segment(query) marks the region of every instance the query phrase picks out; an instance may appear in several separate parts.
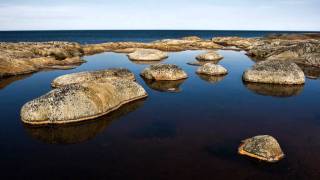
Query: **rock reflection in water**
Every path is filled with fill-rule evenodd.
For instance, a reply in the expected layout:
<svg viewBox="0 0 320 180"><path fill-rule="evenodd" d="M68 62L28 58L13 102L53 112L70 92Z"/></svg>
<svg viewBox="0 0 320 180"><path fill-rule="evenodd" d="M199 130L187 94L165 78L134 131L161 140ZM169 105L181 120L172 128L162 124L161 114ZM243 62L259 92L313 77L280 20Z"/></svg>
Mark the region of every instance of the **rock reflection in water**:
<svg viewBox="0 0 320 180"><path fill-rule="evenodd" d="M200 74L197 74L199 78L210 83L214 84L219 82L223 80L226 76L227 75L221 76L212 76Z"/></svg>
<svg viewBox="0 0 320 180"><path fill-rule="evenodd" d="M318 67L309 66L303 65L299 65L299 66L303 71L306 77L310 79L318 79L320 76L320 68Z"/></svg>
<svg viewBox="0 0 320 180"><path fill-rule="evenodd" d="M117 110L109 114L91 121L80 123L64 125L54 126L49 126L33 127L25 125L25 129L28 134L35 139L36 139L49 144L74 144L84 142L89 140L95 137L100 133L101 133L112 124L112 122L123 116L127 115L129 113L134 111L143 106L145 99L141 99L143 100L138 100L127 104L123 106Z"/></svg>
<svg viewBox="0 0 320 180"><path fill-rule="evenodd" d="M0 89L4 89L5 88L11 84L17 81L25 79L31 76L33 74L27 74L25 75L21 75L13 76L2 78L0 80Z"/></svg>
<svg viewBox="0 0 320 180"><path fill-rule="evenodd" d="M298 95L302 92L304 86L302 85L282 85L272 84L254 83L248 83L244 82L244 85L251 91L257 94L266 96L283 97L297 96Z"/></svg>
<svg viewBox="0 0 320 180"><path fill-rule="evenodd" d="M143 78L146 84L152 89L153 89L157 91L164 92L181 92L181 88L180 87L184 82L186 79L177 80L171 81L160 81L150 80Z"/></svg>
<svg viewBox="0 0 320 180"><path fill-rule="evenodd" d="M139 64L143 65L147 65L158 64L164 62L164 60L156 61L143 61L133 60L129 60L133 63L136 64L140 65Z"/></svg>

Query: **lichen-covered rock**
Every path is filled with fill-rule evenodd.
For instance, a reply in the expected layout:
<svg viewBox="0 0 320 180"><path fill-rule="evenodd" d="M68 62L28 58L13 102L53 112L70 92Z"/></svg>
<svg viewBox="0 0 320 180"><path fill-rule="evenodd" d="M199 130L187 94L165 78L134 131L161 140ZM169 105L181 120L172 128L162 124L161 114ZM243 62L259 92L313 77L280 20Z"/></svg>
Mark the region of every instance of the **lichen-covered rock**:
<svg viewBox="0 0 320 180"><path fill-rule="evenodd" d="M195 41L202 41L202 39L200 37L196 36L189 36L181 38L182 40Z"/></svg>
<svg viewBox="0 0 320 180"><path fill-rule="evenodd" d="M55 89L44 95L25 104L21 110L21 118L24 123L32 125L55 124L72 123L82 121L99 117L117 109L123 105L129 102L146 97L147 95L146 91L140 85L133 81L121 78L112 78L108 80L88 82L80 84L71 84Z"/></svg>
<svg viewBox="0 0 320 180"><path fill-rule="evenodd" d="M266 60L268 61L263 61L256 64L251 68L253 69L246 70L243 75L243 80L249 82L263 83L280 84L304 84L305 80L305 77L303 72L299 67L299 66L294 63L286 61L270 60Z"/></svg>
<svg viewBox="0 0 320 180"><path fill-rule="evenodd" d="M195 58L199 61L217 61L223 59L223 57L219 54L217 52L211 51L212 52L209 52L202 54L199 55Z"/></svg>
<svg viewBox="0 0 320 180"><path fill-rule="evenodd" d="M207 63L202 66L198 68L196 72L199 74L209 75L214 76L219 76L224 75L228 73L227 69L220 65L219 65L212 63Z"/></svg>
<svg viewBox="0 0 320 180"><path fill-rule="evenodd" d="M250 38L232 37L214 37L216 38L212 38L212 42L216 43L220 45L230 47L230 46L234 46L241 49L247 50L251 49L255 42L260 41L256 38Z"/></svg>
<svg viewBox="0 0 320 180"><path fill-rule="evenodd" d="M244 155L261 160L268 162L276 162L284 158L284 154L279 144L276 139L271 136L267 135L260 135L242 141L242 143L239 148L238 151L239 154Z"/></svg>
<svg viewBox="0 0 320 180"><path fill-rule="evenodd" d="M168 58L168 54L159 50L153 49L139 49L134 52L127 55L130 60L145 61L157 61Z"/></svg>
<svg viewBox="0 0 320 180"><path fill-rule="evenodd" d="M186 72L176 65L168 64L154 64L156 65L152 65L146 68L141 72L141 76L142 76L147 79L156 80L175 80L186 79L188 76Z"/></svg>
<svg viewBox="0 0 320 180"><path fill-rule="evenodd" d="M68 74L60 76L55 79L51 82L52 87L59 87L71 84L81 83L90 82L94 81L107 79L112 78L122 78L134 81L135 77L133 73L127 69L121 68L112 68L112 69L93 71L82 72L76 73Z"/></svg>

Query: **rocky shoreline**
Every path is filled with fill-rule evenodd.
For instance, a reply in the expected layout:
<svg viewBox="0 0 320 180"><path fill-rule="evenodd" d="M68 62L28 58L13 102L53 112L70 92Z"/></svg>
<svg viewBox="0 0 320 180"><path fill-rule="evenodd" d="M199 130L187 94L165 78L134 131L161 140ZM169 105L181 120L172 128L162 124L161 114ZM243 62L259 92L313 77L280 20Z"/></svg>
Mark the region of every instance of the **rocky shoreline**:
<svg viewBox="0 0 320 180"><path fill-rule="evenodd" d="M67 69L72 68L85 62L82 58L84 56L105 52L128 53L132 53L139 49L153 49L168 52L173 52L191 50L232 50L237 51L241 50L246 51L248 56L259 61L264 60L283 60L297 63L305 66L320 67L320 36L317 34L297 34L295 35L276 35L259 38L222 37L217 37L207 40L194 36L177 39L168 39L160 40L148 43L132 42L112 42L97 44L82 45L77 43L67 42L37 42L31 43L27 42L13 43L0 43L0 78L17 75L26 74L39 71L46 69ZM166 57L162 56L160 59Z"/></svg>

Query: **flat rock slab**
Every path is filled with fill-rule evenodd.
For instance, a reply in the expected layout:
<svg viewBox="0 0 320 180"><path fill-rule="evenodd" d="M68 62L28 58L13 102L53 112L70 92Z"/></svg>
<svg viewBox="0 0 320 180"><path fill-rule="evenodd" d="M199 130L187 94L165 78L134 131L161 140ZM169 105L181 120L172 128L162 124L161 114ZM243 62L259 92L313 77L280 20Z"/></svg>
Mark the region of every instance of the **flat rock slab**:
<svg viewBox="0 0 320 180"><path fill-rule="evenodd" d="M156 65L152 65L146 68L141 72L141 76L142 76L147 79L154 80L161 80L165 81L185 79L188 77L187 73L181 69L181 68L176 65L170 64L154 64Z"/></svg>
<svg viewBox="0 0 320 180"><path fill-rule="evenodd" d="M217 76L226 75L228 73L227 69L220 65L219 65L212 63L207 63L197 69L197 73L200 74L208 75L213 76Z"/></svg>
<svg viewBox="0 0 320 180"><path fill-rule="evenodd" d="M59 87L71 84L81 83L90 82L94 81L107 79L112 78L122 78L134 81L135 77L133 73L127 69L121 68L113 68L111 69L101 70L95 71L91 71L75 73L60 76L53 80L52 84L51 82L52 87Z"/></svg>
<svg viewBox="0 0 320 180"><path fill-rule="evenodd" d="M61 124L78 122L96 118L106 114L115 110L127 103L133 101L144 98L147 94L143 87L131 80L119 78L112 78L108 80L88 82L81 84L71 84L53 90L48 93L25 104L21 110L21 118L24 123L32 125Z"/></svg>
<svg viewBox="0 0 320 180"><path fill-rule="evenodd" d="M129 53L128 56L129 59L135 61L159 61L168 58L168 54L165 52L159 50L153 49L139 49L133 52L134 53Z"/></svg>
<svg viewBox="0 0 320 180"><path fill-rule="evenodd" d="M202 54L199 55L195 58L199 61L217 61L223 59L223 57L221 55L214 51L210 51L212 52L209 52Z"/></svg>
<svg viewBox="0 0 320 180"><path fill-rule="evenodd" d="M268 162L276 162L284 158L284 154L277 140L271 136L267 135L260 135L242 141L242 143L239 148L238 151L239 154L244 155L261 160Z"/></svg>
<svg viewBox="0 0 320 180"><path fill-rule="evenodd" d="M253 69L246 70L243 75L243 80L247 82L265 83L278 84L286 84L290 85L297 84L304 84L305 82L305 76L303 72L299 67L299 66L292 62L276 60L266 60L268 61L263 61L256 64L251 68Z"/></svg>

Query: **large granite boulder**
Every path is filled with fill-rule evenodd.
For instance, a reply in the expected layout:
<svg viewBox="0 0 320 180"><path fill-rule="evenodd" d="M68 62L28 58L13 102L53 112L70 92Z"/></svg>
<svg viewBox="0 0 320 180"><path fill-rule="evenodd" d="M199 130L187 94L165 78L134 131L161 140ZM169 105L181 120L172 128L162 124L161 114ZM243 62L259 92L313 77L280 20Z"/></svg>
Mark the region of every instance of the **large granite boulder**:
<svg viewBox="0 0 320 180"><path fill-rule="evenodd" d="M59 87L71 84L81 83L90 82L94 81L107 79L112 78L122 78L134 81L136 79L135 78L134 74L127 69L121 68L112 68L112 69L93 71L82 72L76 73L68 74L61 76L60 76L53 80L52 84L51 82L52 87Z"/></svg>
<svg viewBox="0 0 320 180"><path fill-rule="evenodd" d="M198 61L218 61L224 58L219 54L217 52L211 51L203 54L198 55L196 58Z"/></svg>
<svg viewBox="0 0 320 180"><path fill-rule="evenodd" d="M152 65L146 68L141 72L141 76L142 76L147 79L154 80L175 80L186 79L188 76L186 72L176 65L168 64L154 64L156 65Z"/></svg>
<svg viewBox="0 0 320 180"><path fill-rule="evenodd" d="M135 61L133 60L140 61L157 61L168 58L168 54L159 50L153 49L139 49L133 52L134 53L129 53L128 56L129 59Z"/></svg>
<svg viewBox="0 0 320 180"><path fill-rule="evenodd" d="M244 155L261 160L268 162L276 162L284 158L284 154L279 144L276 139L271 136L267 135L260 135L242 141L242 143L238 149L238 153L242 155Z"/></svg>
<svg viewBox="0 0 320 180"><path fill-rule="evenodd" d="M78 122L99 117L115 110L127 103L136 100L146 97L147 95L146 91L140 85L133 81L121 78L112 78L108 79L105 79L101 81L95 81L78 84L70 84L53 90L48 93L25 104L21 110L21 118L24 123L32 125L55 124L60 124Z"/></svg>
<svg viewBox="0 0 320 180"><path fill-rule="evenodd" d="M299 67L299 66L294 63L286 61L272 60L266 60L268 61L263 61L256 64L250 69L245 71L243 75L243 80L247 82L265 83L278 84L286 84L290 85L297 84L304 84L305 82L305 76L303 72Z"/></svg>
<svg viewBox="0 0 320 180"><path fill-rule="evenodd" d="M202 66L198 68L196 72L199 74L201 74L213 76L217 76L226 75L228 73L227 69L220 65L219 65L212 63L207 63Z"/></svg>

